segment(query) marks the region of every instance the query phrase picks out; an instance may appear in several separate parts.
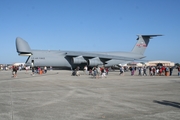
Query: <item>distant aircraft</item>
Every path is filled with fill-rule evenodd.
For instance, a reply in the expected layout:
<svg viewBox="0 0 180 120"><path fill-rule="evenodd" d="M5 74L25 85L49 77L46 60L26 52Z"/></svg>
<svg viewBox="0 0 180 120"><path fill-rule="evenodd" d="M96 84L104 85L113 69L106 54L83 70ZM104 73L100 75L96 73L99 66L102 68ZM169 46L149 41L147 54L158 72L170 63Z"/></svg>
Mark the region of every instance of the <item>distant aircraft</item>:
<svg viewBox="0 0 180 120"><path fill-rule="evenodd" d="M26 41L19 37L16 38L16 48L19 55L28 56L28 58L24 64L29 65L33 67L36 66L48 66L64 68L69 68L73 69L77 67L78 66L82 68L82 67L86 65L90 67L101 65L108 66L106 67L120 64L124 64L132 61L141 59L145 57L144 53L148 45L149 41L152 37L161 36L163 35L138 35L137 42L131 52L90 52L74 51L70 51L50 50L35 50L31 49L29 45Z"/></svg>

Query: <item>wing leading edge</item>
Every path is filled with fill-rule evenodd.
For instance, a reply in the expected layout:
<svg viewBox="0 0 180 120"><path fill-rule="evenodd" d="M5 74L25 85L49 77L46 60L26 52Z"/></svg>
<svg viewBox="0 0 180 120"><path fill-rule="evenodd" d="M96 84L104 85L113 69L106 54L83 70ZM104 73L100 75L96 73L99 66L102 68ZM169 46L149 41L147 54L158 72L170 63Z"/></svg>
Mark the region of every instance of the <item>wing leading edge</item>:
<svg viewBox="0 0 180 120"><path fill-rule="evenodd" d="M134 58L120 56L111 55L107 54L93 53L79 52L66 52L65 55L67 56L74 57L83 56L85 58L96 58L97 57L101 59L111 60L112 59L119 60L123 60L132 61L136 59Z"/></svg>

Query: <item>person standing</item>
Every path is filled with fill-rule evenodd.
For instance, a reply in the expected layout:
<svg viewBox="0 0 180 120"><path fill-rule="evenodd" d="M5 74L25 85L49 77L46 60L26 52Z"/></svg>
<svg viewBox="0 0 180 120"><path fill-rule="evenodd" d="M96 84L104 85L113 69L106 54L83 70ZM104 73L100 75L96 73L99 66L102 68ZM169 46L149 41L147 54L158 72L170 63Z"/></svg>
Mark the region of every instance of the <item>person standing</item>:
<svg viewBox="0 0 180 120"><path fill-rule="evenodd" d="M84 66L83 72L85 73L83 74L87 74L87 70L88 70L87 66Z"/></svg>
<svg viewBox="0 0 180 120"><path fill-rule="evenodd" d="M141 76L142 72L141 74L141 69L143 68L140 67L138 68L139 74L137 75Z"/></svg>
<svg viewBox="0 0 180 120"><path fill-rule="evenodd" d="M149 66L149 76L152 76L152 68L153 67Z"/></svg>
<svg viewBox="0 0 180 120"><path fill-rule="evenodd" d="M106 71L106 75L108 75L109 70L107 66L105 69Z"/></svg>
<svg viewBox="0 0 180 120"><path fill-rule="evenodd" d="M135 68L136 67L132 67L131 74L131 76L134 76Z"/></svg>
<svg viewBox="0 0 180 120"><path fill-rule="evenodd" d="M94 66L92 70L93 72L93 78L97 78L97 68L95 67Z"/></svg>
<svg viewBox="0 0 180 120"><path fill-rule="evenodd" d="M152 68L153 76L157 75L156 74L156 68L154 67Z"/></svg>
<svg viewBox="0 0 180 120"><path fill-rule="evenodd" d="M27 75L28 68L29 67L25 66L26 73Z"/></svg>
<svg viewBox="0 0 180 120"><path fill-rule="evenodd" d="M172 76L173 68L174 67L170 67L170 76Z"/></svg>
<svg viewBox="0 0 180 120"><path fill-rule="evenodd" d="M14 66L13 71L14 75L13 76L15 79L17 76L17 70L18 70L17 66Z"/></svg>
<svg viewBox="0 0 180 120"><path fill-rule="evenodd" d="M176 69L178 69L178 76L180 76L180 66Z"/></svg>
<svg viewBox="0 0 180 120"><path fill-rule="evenodd" d="M33 68L32 66L32 76L36 75L34 74L35 70L34 66Z"/></svg>
<svg viewBox="0 0 180 120"><path fill-rule="evenodd" d="M15 77L15 66L12 66L12 77Z"/></svg>
<svg viewBox="0 0 180 120"><path fill-rule="evenodd" d="M47 67L45 65L44 69L44 73L47 73Z"/></svg>
<svg viewBox="0 0 180 120"><path fill-rule="evenodd" d="M50 66L50 72L52 70L52 66Z"/></svg>
<svg viewBox="0 0 180 120"><path fill-rule="evenodd" d="M102 75L101 69L103 68L100 68L98 65L96 69L97 74L96 77L97 75L96 79L97 78L101 77L99 76Z"/></svg>
<svg viewBox="0 0 180 120"><path fill-rule="evenodd" d="M146 70L146 66L144 66L143 69L143 76L146 75L147 76Z"/></svg>
<svg viewBox="0 0 180 120"><path fill-rule="evenodd" d="M120 74L118 75L124 75L124 67L122 66L120 66Z"/></svg>
<svg viewBox="0 0 180 120"><path fill-rule="evenodd" d="M106 77L106 72L105 68L102 68L101 73L102 73L101 77L102 75L102 78Z"/></svg>

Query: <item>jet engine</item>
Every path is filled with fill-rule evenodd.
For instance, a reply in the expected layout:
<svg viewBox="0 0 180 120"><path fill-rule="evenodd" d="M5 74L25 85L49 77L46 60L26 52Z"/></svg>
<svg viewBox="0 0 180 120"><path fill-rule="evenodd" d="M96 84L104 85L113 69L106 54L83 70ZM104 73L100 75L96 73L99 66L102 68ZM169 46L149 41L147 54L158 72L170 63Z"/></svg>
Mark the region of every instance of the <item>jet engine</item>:
<svg viewBox="0 0 180 120"><path fill-rule="evenodd" d="M79 57L73 57L72 59L72 63L75 64L87 63L87 61L81 56L77 56Z"/></svg>
<svg viewBox="0 0 180 120"><path fill-rule="evenodd" d="M98 58L89 59L88 62L88 66L92 66L103 65L103 62L97 57Z"/></svg>

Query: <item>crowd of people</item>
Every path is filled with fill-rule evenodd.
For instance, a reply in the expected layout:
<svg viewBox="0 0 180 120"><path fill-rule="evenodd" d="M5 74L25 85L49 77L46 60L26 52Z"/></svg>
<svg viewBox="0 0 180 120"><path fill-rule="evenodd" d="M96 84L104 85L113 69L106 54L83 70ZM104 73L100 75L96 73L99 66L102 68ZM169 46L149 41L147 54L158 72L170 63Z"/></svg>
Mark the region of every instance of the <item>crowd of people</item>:
<svg viewBox="0 0 180 120"><path fill-rule="evenodd" d="M32 76L34 76L36 74L46 74L47 72L47 67L45 66L43 67L33 67L31 68L32 72Z"/></svg>
<svg viewBox="0 0 180 120"><path fill-rule="evenodd" d="M101 67L97 66L99 67L93 67L93 68L89 70L89 75L92 75L94 79L95 78L101 78L99 77L103 78L106 78L108 74L109 70L109 69L105 67Z"/></svg>
<svg viewBox="0 0 180 120"><path fill-rule="evenodd" d="M141 76L147 76L147 69L149 73L149 76L171 76L173 71L173 69L177 69L178 71L178 76L180 76L180 66L176 67L168 66L151 66L135 67L131 66L128 68L131 73L132 77L134 75L136 71L138 71L138 75ZM120 66L120 74L121 76L124 72L124 67Z"/></svg>
<svg viewBox="0 0 180 120"><path fill-rule="evenodd" d="M177 69L178 73L178 76L180 76L180 66L175 67L167 66L144 66L140 67L132 66L129 67L125 66L120 66L119 69L119 75L123 76L124 75L128 73L129 70L131 76L134 76L135 74L141 76L148 76L146 75L153 76L172 76L173 70L176 69ZM86 75L91 75L93 79L94 78L106 78L108 74L109 71L112 70L111 67L97 66L92 67L88 69L88 66L84 66L83 70L83 74ZM31 67L32 73L31 75L34 76L36 74L43 74L47 73L47 67L46 66L42 67ZM22 69L18 66L12 66L12 77L16 78L17 76L17 71ZM80 76L81 74L79 65L78 67L77 65L76 69L73 70L72 75L73 76ZM25 67L25 70L28 71L29 69ZM52 67L50 67L50 70L52 70ZM148 70L148 74L147 72Z"/></svg>
<svg viewBox="0 0 180 120"><path fill-rule="evenodd" d="M178 73L178 76L180 76L180 66L176 67L166 66L144 66L140 67L130 66L131 67L124 66L120 66L119 69L119 75L123 76L123 74L124 76L126 71L126 75L129 71L130 73L130 75L133 76L136 74L136 75L143 76L172 76L173 69L177 69ZM85 66L83 70L83 74L87 74L87 73L92 76L94 77L92 78L103 78L107 77L108 73L110 68L101 66L102 67L97 66L93 67L94 68L88 70L87 66ZM80 76L79 68L73 71L72 75L76 76Z"/></svg>
<svg viewBox="0 0 180 120"><path fill-rule="evenodd" d="M89 71L87 66L84 66L83 70L83 74L86 75L87 75L87 74L92 76L94 78L101 78L99 77L103 78L106 78L108 74L109 69L108 68L96 66L91 68L90 67ZM79 67L79 65L77 68L73 70L72 75L73 76L80 76L80 74L79 69L80 71Z"/></svg>
<svg viewBox="0 0 180 120"><path fill-rule="evenodd" d="M46 66L44 67L32 67L31 70L32 71L31 75L34 76L36 74L46 74L47 72L47 67ZM18 69L20 71L23 69L19 69L19 66L12 66L11 70L12 68L12 77L16 78L17 77L17 73ZM25 68L25 69L27 73L29 69L26 67Z"/></svg>

